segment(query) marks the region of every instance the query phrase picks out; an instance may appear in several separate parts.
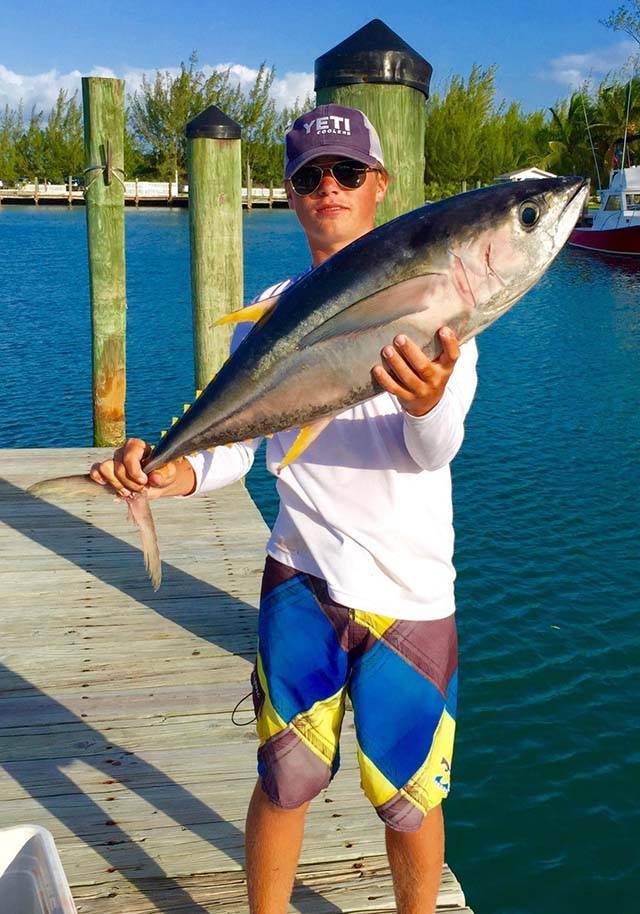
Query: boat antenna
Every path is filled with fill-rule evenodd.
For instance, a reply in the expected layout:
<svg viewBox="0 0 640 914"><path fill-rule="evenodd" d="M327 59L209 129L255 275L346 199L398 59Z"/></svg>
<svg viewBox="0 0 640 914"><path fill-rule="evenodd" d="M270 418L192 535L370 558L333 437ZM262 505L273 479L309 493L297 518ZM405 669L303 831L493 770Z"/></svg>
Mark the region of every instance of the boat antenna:
<svg viewBox="0 0 640 914"><path fill-rule="evenodd" d="M624 171L625 164L625 160L627 143L628 127L630 108L631 95L631 91L632 83L633 79L631 78L629 82L629 89L627 102L627 106L624 138L623 142L622 163L622 168Z"/></svg>
<svg viewBox="0 0 640 914"><path fill-rule="evenodd" d="M584 97L582 93L582 103L586 126L596 171L598 182L598 191L602 192L602 186L599 168L596 154L589 125L586 108Z"/></svg>

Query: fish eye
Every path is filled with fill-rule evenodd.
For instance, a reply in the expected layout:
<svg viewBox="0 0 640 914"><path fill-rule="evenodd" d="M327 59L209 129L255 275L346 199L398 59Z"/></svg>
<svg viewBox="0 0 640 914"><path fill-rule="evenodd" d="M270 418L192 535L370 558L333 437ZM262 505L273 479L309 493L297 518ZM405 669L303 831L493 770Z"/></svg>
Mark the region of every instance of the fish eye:
<svg viewBox="0 0 640 914"><path fill-rule="evenodd" d="M540 214L540 208L534 201L525 201L520 206L519 212L520 220L523 226L528 229L533 227L538 221Z"/></svg>

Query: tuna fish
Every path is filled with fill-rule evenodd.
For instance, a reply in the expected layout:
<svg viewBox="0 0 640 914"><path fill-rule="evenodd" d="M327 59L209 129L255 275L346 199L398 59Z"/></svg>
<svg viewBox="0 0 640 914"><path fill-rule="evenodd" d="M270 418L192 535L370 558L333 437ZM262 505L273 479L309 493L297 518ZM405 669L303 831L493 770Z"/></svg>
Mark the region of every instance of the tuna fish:
<svg viewBox="0 0 640 914"><path fill-rule="evenodd" d="M380 350L400 332L411 337L431 359L441 352L437 330L447 324L463 343L481 332L506 312L539 280L565 243L583 207L589 188L583 178L562 177L504 183L463 194L412 211L362 236L301 278L280 295L226 316L221 322L255 320L251 332L195 401L153 449L145 462L145 473L193 452L295 428L302 430L281 466L298 457L338 413L381 392L371 372L380 359ZM160 569L148 501L142 494L130 506L142 530L145 556L154 584L159 584ZM100 488L86 476L37 484L30 492L45 497L70 491L74 486Z"/></svg>

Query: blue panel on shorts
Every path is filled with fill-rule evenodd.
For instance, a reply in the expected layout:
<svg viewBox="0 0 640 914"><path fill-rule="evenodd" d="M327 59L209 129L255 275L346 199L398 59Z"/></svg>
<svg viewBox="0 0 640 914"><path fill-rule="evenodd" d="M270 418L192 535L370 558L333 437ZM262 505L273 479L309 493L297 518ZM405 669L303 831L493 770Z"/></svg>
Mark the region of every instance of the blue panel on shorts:
<svg viewBox="0 0 640 914"><path fill-rule="evenodd" d="M276 587L262 598L259 617L259 649L273 706L283 720L288 723L300 712L309 710L315 702L332 696L344 685L347 673L347 655L340 645L335 630L320 607L305 578L297 576Z"/></svg>
<svg viewBox="0 0 640 914"><path fill-rule="evenodd" d="M380 640L354 668L350 685L358 742L363 752L398 789L404 786L423 764L429 752L435 730L443 710L444 701L439 690L428 680Z"/></svg>

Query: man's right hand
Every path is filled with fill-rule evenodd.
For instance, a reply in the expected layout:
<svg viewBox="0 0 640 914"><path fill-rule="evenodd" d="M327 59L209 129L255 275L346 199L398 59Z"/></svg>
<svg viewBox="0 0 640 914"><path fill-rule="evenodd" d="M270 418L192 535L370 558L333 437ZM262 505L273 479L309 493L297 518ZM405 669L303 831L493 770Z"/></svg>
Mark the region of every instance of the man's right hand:
<svg viewBox="0 0 640 914"><path fill-rule="evenodd" d="M141 439L132 438L114 452L113 458L93 465L89 474L92 480L101 485L110 485L118 495L125 498L146 488L150 498L156 498L165 495L186 495L194 492L196 481L195 474L189 462L183 459L172 461L146 475L142 468L142 460L151 452L151 446Z"/></svg>

